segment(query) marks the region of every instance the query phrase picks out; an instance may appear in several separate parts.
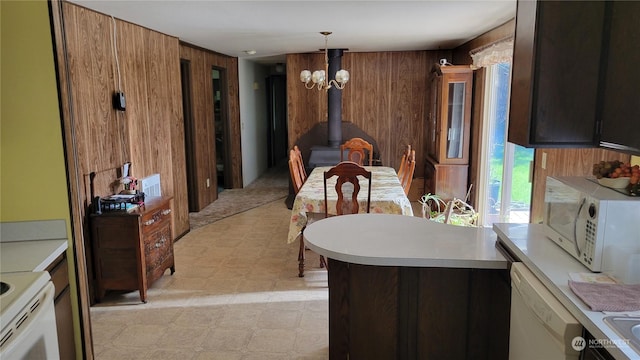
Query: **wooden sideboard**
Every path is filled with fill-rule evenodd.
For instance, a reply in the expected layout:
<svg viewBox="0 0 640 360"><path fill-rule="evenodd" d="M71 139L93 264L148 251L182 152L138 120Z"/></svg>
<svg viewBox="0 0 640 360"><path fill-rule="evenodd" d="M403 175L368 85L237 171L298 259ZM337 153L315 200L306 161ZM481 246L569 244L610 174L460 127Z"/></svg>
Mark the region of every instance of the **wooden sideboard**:
<svg viewBox="0 0 640 360"><path fill-rule="evenodd" d="M100 302L108 290L139 290L142 303L147 301L147 289L169 269L174 273L175 269L172 233L171 197L152 197L146 199L144 205L130 212L122 211L105 212L91 215L91 229L96 285L96 301Z"/></svg>

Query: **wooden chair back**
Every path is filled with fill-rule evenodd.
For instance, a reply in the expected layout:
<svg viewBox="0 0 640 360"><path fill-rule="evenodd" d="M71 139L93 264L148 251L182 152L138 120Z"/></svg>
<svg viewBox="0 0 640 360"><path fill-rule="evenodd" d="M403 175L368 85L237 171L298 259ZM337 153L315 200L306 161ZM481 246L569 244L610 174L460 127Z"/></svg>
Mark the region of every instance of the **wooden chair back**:
<svg viewBox="0 0 640 360"><path fill-rule="evenodd" d="M397 174L400 181L402 181L403 176L405 171L407 167L407 158L410 156L411 152L411 145L407 145L405 149L402 154L401 161L398 170Z"/></svg>
<svg viewBox="0 0 640 360"><path fill-rule="evenodd" d="M301 155L300 157L293 148L292 150L291 148L289 156L289 166L290 174L295 195L297 194L304 183L303 175L300 173L300 169L303 168Z"/></svg>
<svg viewBox="0 0 640 360"><path fill-rule="evenodd" d="M299 172L302 179L303 183L306 181L307 175L303 160L302 154L297 145L294 145L293 149L295 152L299 160Z"/></svg>
<svg viewBox="0 0 640 360"><path fill-rule="evenodd" d="M341 149L340 156L341 161L349 161L354 162L360 165L364 165L364 163L366 156L365 149L368 153L368 164L369 166L373 165L373 145L361 138L356 137L347 141L341 145ZM347 159L344 159L344 153L347 149Z"/></svg>
<svg viewBox="0 0 640 360"><path fill-rule="evenodd" d="M411 150L410 154L405 162L405 169L402 175L399 179L406 195L408 195L412 182L414 172L415 168L415 150Z"/></svg>
<svg viewBox="0 0 640 360"><path fill-rule="evenodd" d="M328 197L327 180L337 175L335 188L338 198L336 204L336 215L355 214L359 212L359 206L357 197L360 191L360 185L358 176L361 176L368 180L368 187L366 203L366 212L370 212L371 190L371 173L355 162L344 161L324 172L324 189L325 211L325 217L329 217L327 201ZM348 183L353 186L343 186ZM351 189L350 197L348 193Z"/></svg>

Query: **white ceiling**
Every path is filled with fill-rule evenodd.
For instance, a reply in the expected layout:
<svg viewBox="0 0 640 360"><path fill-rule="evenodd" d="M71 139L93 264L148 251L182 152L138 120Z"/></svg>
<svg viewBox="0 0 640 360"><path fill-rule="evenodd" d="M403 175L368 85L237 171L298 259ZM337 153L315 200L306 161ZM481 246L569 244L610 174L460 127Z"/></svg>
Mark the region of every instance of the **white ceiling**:
<svg viewBox="0 0 640 360"><path fill-rule="evenodd" d="M179 0L70 0L74 3L176 37L185 42L231 56L267 63L283 61L286 53L298 53L313 52L324 47L324 39L320 31L334 32L329 38L329 48L345 48L352 52L400 51L450 49L508 21L515 16L516 0L477 0L367 1L251 1ZM256 50L254 55L245 54L245 50Z"/></svg>

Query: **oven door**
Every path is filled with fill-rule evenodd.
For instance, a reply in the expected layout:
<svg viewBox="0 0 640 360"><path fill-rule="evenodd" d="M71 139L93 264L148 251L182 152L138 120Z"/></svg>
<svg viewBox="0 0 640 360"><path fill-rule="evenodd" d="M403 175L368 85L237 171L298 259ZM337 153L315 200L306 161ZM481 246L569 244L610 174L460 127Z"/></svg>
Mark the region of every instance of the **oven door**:
<svg viewBox="0 0 640 360"><path fill-rule="evenodd" d="M54 302L54 288L53 283L49 281L43 289L21 309L17 316L5 323L3 319L0 341L0 359L55 359L59 358Z"/></svg>

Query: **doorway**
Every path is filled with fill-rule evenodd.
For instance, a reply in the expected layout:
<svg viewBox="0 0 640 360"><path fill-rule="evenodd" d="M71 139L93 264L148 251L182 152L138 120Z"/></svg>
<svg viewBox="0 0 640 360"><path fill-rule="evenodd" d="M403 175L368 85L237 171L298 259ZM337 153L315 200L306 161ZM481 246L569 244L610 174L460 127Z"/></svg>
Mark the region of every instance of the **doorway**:
<svg viewBox="0 0 640 360"><path fill-rule="evenodd" d="M188 208L190 212L199 210L198 205L198 193L193 189L197 189L197 179L195 158L194 129L195 128L192 109L191 78L191 64L189 60L181 59L180 64L183 114L185 127L184 137L185 143L185 153L186 169Z"/></svg>
<svg viewBox="0 0 640 360"><path fill-rule="evenodd" d="M287 115L286 76L278 74L270 75L266 78L268 121L269 121L267 135L267 154L268 158L267 165L269 169L285 162L288 157L288 140Z"/></svg>
<svg viewBox="0 0 640 360"><path fill-rule="evenodd" d="M487 67L485 89L485 104L484 125L482 131L482 137L486 142L481 155L481 174L478 184L480 188L481 199L479 204L480 224L484 226L491 226L494 222L529 223L530 214L532 183L532 167L534 150L516 145L507 141L509 94L510 96L510 63L498 63Z"/></svg>
<svg viewBox="0 0 640 360"><path fill-rule="evenodd" d="M227 107L227 91L226 70L222 68L212 67L212 81L214 112L213 116L214 124L215 147L216 157L216 170L218 193L222 192L224 189L228 189L232 187L232 176L229 147L230 141Z"/></svg>

